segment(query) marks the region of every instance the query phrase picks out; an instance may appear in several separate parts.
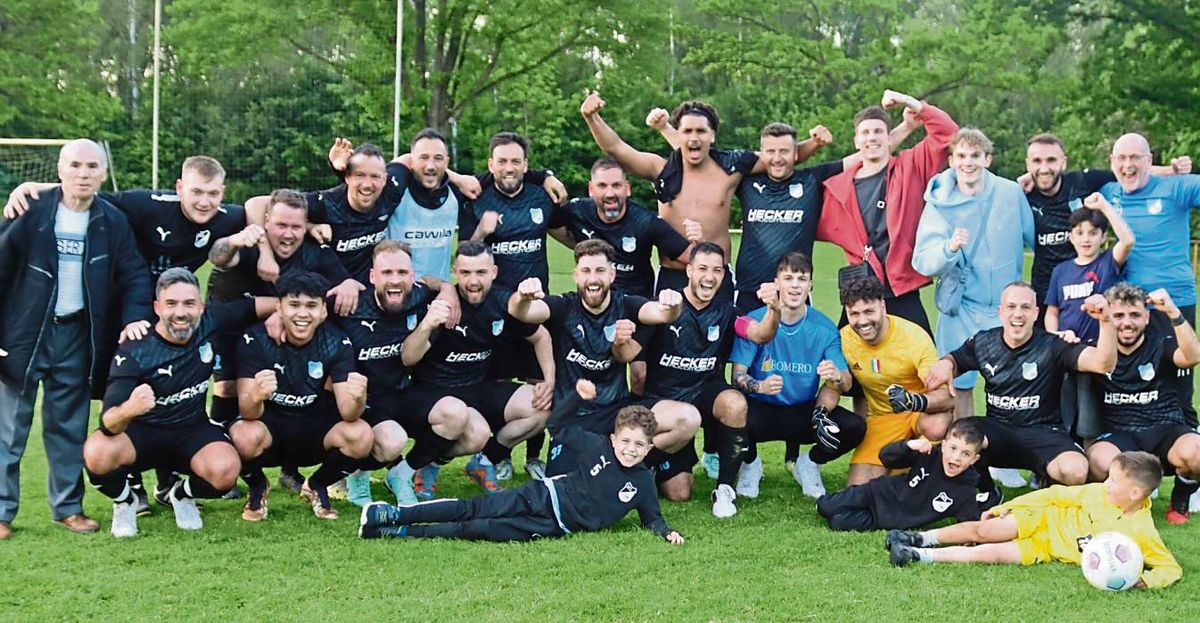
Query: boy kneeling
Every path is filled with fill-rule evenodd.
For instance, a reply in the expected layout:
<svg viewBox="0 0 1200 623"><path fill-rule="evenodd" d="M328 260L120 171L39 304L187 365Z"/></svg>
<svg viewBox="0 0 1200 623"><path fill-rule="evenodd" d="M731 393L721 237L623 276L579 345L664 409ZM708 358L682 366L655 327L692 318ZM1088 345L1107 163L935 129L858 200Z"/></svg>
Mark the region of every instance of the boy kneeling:
<svg viewBox="0 0 1200 623"><path fill-rule="evenodd" d="M889 443L878 453L881 461L887 469L909 469L908 473L878 478L837 493L823 496L817 502L817 510L827 521L831 530L863 530L915 528L952 516L961 521L974 520L985 509L999 502L986 493L977 493L978 474L971 468L979 457L984 439L982 428L977 419L960 419L951 426L940 446L936 448L924 438Z"/></svg>
<svg viewBox="0 0 1200 623"><path fill-rule="evenodd" d="M892 564L902 567L912 562L978 562L1028 565L1053 560L1078 564L1083 547L1092 535L1113 531L1122 533L1133 539L1142 551L1146 568L1136 587L1163 588L1181 579L1182 569L1160 538L1153 524L1149 494L1161 482L1162 470L1159 459L1147 452L1122 452L1115 457L1106 482L1075 486L1054 486L1024 495L984 513L982 521L968 522L926 532L889 531L885 542ZM934 549L938 545L954 545L977 542L974 546L957 546Z"/></svg>
<svg viewBox="0 0 1200 623"><path fill-rule="evenodd" d="M565 426L578 410L581 401L595 398L595 387L590 381L578 380L575 393L556 404L547 426L555 441L569 447L570 456L582 457L577 467L563 476L528 482L517 488L468 500L446 499L396 507L378 501L362 510L359 534L361 538L450 538L497 541L526 541L538 538L563 536L578 531L596 531L613 525L632 510L637 510L643 525L671 543L682 544L685 538L668 526L661 513L653 474L642 464L657 428L653 412L642 406L629 406L618 411L614 428L609 440L576 426Z"/></svg>

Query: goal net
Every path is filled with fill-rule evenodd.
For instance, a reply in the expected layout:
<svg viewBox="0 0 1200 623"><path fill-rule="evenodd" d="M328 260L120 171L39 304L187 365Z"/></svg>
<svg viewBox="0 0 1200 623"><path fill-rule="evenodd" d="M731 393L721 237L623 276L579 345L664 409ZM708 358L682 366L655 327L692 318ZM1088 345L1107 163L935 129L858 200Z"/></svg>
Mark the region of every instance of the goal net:
<svg viewBox="0 0 1200 623"><path fill-rule="evenodd" d="M4 200L12 189L23 182L58 182L57 163L59 151L71 139L0 138L0 203ZM104 148L109 164L109 182L113 191L118 188L112 165L111 152L107 141L102 141L100 145Z"/></svg>

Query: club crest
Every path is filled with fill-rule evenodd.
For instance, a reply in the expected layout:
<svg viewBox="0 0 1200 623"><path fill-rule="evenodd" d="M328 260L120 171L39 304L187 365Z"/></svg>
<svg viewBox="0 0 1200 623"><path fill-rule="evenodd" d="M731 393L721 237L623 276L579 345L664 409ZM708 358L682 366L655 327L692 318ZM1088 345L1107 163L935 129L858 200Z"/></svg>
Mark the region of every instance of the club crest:
<svg viewBox="0 0 1200 623"><path fill-rule="evenodd" d="M214 352L210 342L206 342L199 347L199 356L202 362L206 364L211 363L214 357Z"/></svg>
<svg viewBox="0 0 1200 623"><path fill-rule="evenodd" d="M953 505L953 499L951 498L943 491L938 494L932 501L932 506L936 512L943 513Z"/></svg>
<svg viewBox="0 0 1200 623"><path fill-rule="evenodd" d="M530 215L531 219L535 224L539 224L543 223L544 217L542 208L530 208Z"/></svg>
<svg viewBox="0 0 1200 623"><path fill-rule="evenodd" d="M408 314L406 321L406 326L409 331L414 330L417 324L417 314Z"/></svg>
<svg viewBox="0 0 1200 623"><path fill-rule="evenodd" d="M503 332L504 328L504 319L500 319L493 321L491 328L493 336L499 336Z"/></svg>
<svg viewBox="0 0 1200 623"><path fill-rule="evenodd" d="M196 233L194 240L194 246L197 248L204 248L208 243L211 236L210 230L204 229Z"/></svg>
<svg viewBox="0 0 1200 623"><path fill-rule="evenodd" d="M604 335L607 341L611 342L615 341L616 328L614 323L604 327Z"/></svg>
<svg viewBox="0 0 1200 623"><path fill-rule="evenodd" d="M1034 380L1038 374L1037 362L1022 362L1022 377L1026 380Z"/></svg>
<svg viewBox="0 0 1200 623"><path fill-rule="evenodd" d="M1141 379L1145 381L1150 381L1154 379L1156 375L1153 363L1146 363L1138 366L1138 372Z"/></svg>
<svg viewBox="0 0 1200 623"><path fill-rule="evenodd" d="M323 365L321 361L308 361L308 373L311 378L315 379L319 379L324 376Z"/></svg>
<svg viewBox="0 0 1200 623"><path fill-rule="evenodd" d="M632 483L627 481L617 495L622 503L629 503L636 495L638 491L636 487Z"/></svg>
<svg viewBox="0 0 1200 623"><path fill-rule="evenodd" d="M1159 199L1154 199L1147 204L1147 213L1153 215L1157 215L1162 213L1163 209L1162 201Z"/></svg>
<svg viewBox="0 0 1200 623"><path fill-rule="evenodd" d="M720 336L720 327L716 325L710 325L707 330L707 337L708 341L713 342L717 341Z"/></svg>
<svg viewBox="0 0 1200 623"><path fill-rule="evenodd" d="M792 198L797 199L802 198L804 194L804 187L802 183L795 184L791 184L789 187L789 194Z"/></svg>
<svg viewBox="0 0 1200 623"><path fill-rule="evenodd" d="M635 251L637 246L637 241L635 237L630 237L626 236L621 238L621 246L624 251L631 253Z"/></svg>

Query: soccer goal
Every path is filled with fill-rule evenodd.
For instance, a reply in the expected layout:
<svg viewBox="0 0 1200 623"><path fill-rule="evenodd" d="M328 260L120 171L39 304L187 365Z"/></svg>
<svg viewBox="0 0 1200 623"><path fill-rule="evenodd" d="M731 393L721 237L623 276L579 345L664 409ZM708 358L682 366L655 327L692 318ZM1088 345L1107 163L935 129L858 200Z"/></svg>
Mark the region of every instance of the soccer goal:
<svg viewBox="0 0 1200 623"><path fill-rule="evenodd" d="M0 199L7 196L14 187L25 181L44 182L57 182L57 159L61 147L73 139L17 138L0 138ZM117 180L112 162L112 155L107 141L99 141L105 152L108 165L108 178L114 191L118 190Z"/></svg>

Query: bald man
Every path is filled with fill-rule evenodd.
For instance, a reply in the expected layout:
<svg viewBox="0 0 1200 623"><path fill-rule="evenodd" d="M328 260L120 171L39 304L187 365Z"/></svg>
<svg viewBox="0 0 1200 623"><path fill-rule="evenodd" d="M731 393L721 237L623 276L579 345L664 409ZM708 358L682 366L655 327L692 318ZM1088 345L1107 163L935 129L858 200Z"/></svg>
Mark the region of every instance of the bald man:
<svg viewBox="0 0 1200 623"><path fill-rule="evenodd" d="M1122 215L1134 233L1136 240L1125 266L1124 279L1149 291L1164 288L1181 312L1181 317L1195 327L1197 295L1194 274L1190 260L1190 210L1200 204L1200 175L1151 176L1152 153L1147 139L1140 134L1130 133L1121 136L1114 144L1109 160L1117 182L1103 186L1101 193ZM1196 411L1192 403L1193 388L1192 369L1180 369L1177 388L1187 421L1193 426L1197 425ZM1147 333L1151 335L1170 335L1174 332L1170 321L1163 313L1153 313Z"/></svg>
<svg viewBox="0 0 1200 623"><path fill-rule="evenodd" d="M78 139L62 147L57 165L61 186L30 203L30 210L14 219L0 221L0 421L0 540L9 538L19 499L19 467L30 429L39 383L43 389L42 424L49 469L48 494L54 520L75 533L95 532L100 525L83 514L82 447L86 437L91 389L96 371L107 369L118 339L141 339L151 326L153 290L148 267L140 255L129 223L119 210L95 195L106 178L106 158L102 149L91 140ZM118 322L125 327L117 334Z"/></svg>

